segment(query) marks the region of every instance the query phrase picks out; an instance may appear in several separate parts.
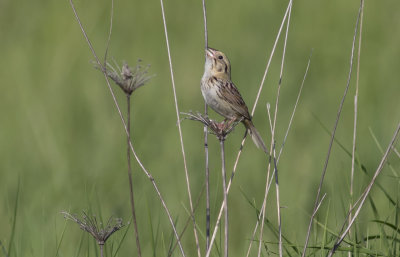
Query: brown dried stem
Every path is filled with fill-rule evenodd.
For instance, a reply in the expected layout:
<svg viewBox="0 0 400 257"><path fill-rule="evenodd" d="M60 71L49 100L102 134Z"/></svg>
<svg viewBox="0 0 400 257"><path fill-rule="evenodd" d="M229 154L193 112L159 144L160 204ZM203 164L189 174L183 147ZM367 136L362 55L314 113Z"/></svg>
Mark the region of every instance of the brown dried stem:
<svg viewBox="0 0 400 257"><path fill-rule="evenodd" d="M289 10L289 6L291 5L292 0L289 3L283 18L275 40L274 45L269 58L267 64L261 83L257 94L256 100L254 104L251 113L252 117L253 116L260 96L262 91L263 87L272 59L273 55L274 55L278 40L279 40L283 27L284 24L287 18ZM238 163L246 140L247 132L246 132L239 148L238 154L237 154L232 173L231 174L230 179L228 183L227 190L228 195L229 193L230 187L233 180L234 175L235 175ZM223 206L221 206L213 232L210 243L210 246L206 254L206 257L209 257L211 252L211 248L214 242L219 224L220 220L222 216L223 208Z"/></svg>
<svg viewBox="0 0 400 257"><path fill-rule="evenodd" d="M128 174L130 194L130 199L132 215L133 222L134 226L135 234L136 245L138 253L138 256L141 257L141 250L139 236L139 231L138 231L136 215L134 198L133 181L132 175L131 158L129 143L131 140L131 130L130 125L131 121L130 114L131 109L130 104L131 95L127 93L127 128L128 132L127 139L127 154L128 170Z"/></svg>
<svg viewBox="0 0 400 257"><path fill-rule="evenodd" d="M160 0L163 24L167 50L169 63L170 73L173 91L174 99L176 114L178 125L178 129L182 154L184 165L185 176L189 201L191 214L193 222L193 226L194 234L197 250L198 257L201 257L200 247L197 232L197 227L194 216L192 198L191 194L190 181L187 167L186 158L182 134L182 130L179 121L180 120L179 113L175 83L171 56L168 36L164 6L163 0Z"/></svg>
<svg viewBox="0 0 400 257"><path fill-rule="evenodd" d="M153 186L160 200L167 215L175 236L177 240L182 256L186 256L183 249L181 242L171 215L167 206L162 196L154 179L150 173L146 169L140 160L133 147L132 142L129 142L130 148L137 162L145 174L149 179ZM95 59L98 66L103 67L93 47L81 22L74 5L72 0L69 0L71 7L73 10L76 19L79 25L83 35ZM125 132L128 136L127 126L122 114L121 110L117 101L104 67L101 69L106 81L106 83L112 97L122 123L124 127Z"/></svg>
<svg viewBox="0 0 400 257"><path fill-rule="evenodd" d="M370 191L376 180L376 179L381 172L383 168L386 163L389 153L392 151L400 132L400 122L399 122L392 138L382 158L380 163L377 168L369 184L356 202L353 209L357 203L358 207L355 212L354 215L348 223L347 227L344 229L345 225L348 221L347 218L343 225L342 230L340 235L335 242L334 246L329 253L327 257L331 257L335 252L339 246L346 236L353 224L355 220L358 216ZM348 215L349 217L352 210L350 208Z"/></svg>
<svg viewBox="0 0 400 257"><path fill-rule="evenodd" d="M351 75L352 77L353 64L355 44L358 27L361 11L361 4L360 6L353 36L352 48L351 52L349 72L347 82L342 99L341 100L337 114L336 119L330 141L322 173L319 185L317 192L313 213L314 213L320 201L320 196L322 187L327 169L330 157L334 139L341 114L346 96L350 85ZM307 233L306 239L303 250L302 257L304 257L306 253L312 225L313 223L313 216L310 220Z"/></svg>
<svg viewBox="0 0 400 257"><path fill-rule="evenodd" d="M209 178L209 161L208 140L208 134L207 125L204 125L204 138L205 160L205 172L206 194L206 251L207 251L209 247L210 237L210 199ZM206 9L205 0L202 0L203 17L204 23L204 29L205 47L205 51L208 47L208 39L207 20L207 16ZM204 115L208 117L208 106L206 102L204 104ZM206 55L205 53L205 57L206 59Z"/></svg>
<svg viewBox="0 0 400 257"><path fill-rule="evenodd" d="M228 250L229 228L228 209L228 202L226 186L226 175L225 160L225 156L224 143L225 139L224 138L220 138L221 157L222 167L222 176L223 192L223 196L224 216L224 257L228 257Z"/></svg>
<svg viewBox="0 0 400 257"><path fill-rule="evenodd" d="M191 113L181 113L186 115L186 119L202 122L206 128L210 129L210 133L215 134L220 142L222 169L223 196L223 200L224 199L222 204L224 212L224 256L228 257L229 228L228 209L228 193L226 183L225 153L224 142L229 133L232 132L236 125L241 122L243 118L239 120L235 120L234 122L226 122L228 123L222 122L220 123L210 119L206 116L199 113L195 114L190 112Z"/></svg>

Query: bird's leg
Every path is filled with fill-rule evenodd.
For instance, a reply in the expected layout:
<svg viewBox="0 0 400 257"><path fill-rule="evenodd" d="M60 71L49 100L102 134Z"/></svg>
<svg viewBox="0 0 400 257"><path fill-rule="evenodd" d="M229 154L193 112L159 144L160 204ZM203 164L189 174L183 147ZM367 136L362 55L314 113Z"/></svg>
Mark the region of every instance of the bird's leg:
<svg viewBox="0 0 400 257"><path fill-rule="evenodd" d="M225 128L225 120L221 122L217 122L215 123L217 128L218 128L220 134Z"/></svg>
<svg viewBox="0 0 400 257"><path fill-rule="evenodd" d="M225 129L230 127L237 119L238 118L234 117L229 120L228 121L225 126Z"/></svg>
<svg viewBox="0 0 400 257"><path fill-rule="evenodd" d="M219 131L221 132L228 129L237 119L238 118L234 117L230 119L229 118L225 118L224 121L220 122L221 123L216 122L216 125Z"/></svg>

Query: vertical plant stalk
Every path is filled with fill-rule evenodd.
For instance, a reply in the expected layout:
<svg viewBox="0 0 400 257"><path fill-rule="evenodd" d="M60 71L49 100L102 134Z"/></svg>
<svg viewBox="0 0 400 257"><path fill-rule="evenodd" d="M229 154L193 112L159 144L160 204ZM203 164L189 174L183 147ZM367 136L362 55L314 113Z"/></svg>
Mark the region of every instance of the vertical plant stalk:
<svg viewBox="0 0 400 257"><path fill-rule="evenodd" d="M260 84L258 92L251 112L251 116L253 116L260 97L264 84L266 77L268 73L272 58L275 52L276 47L282 31L283 27L284 24L288 16L288 14L291 8L292 2L292 0L290 0L282 21L276 38L269 58L267 64L266 68L263 75L262 80Z"/></svg>
<svg viewBox="0 0 400 257"><path fill-rule="evenodd" d="M221 157L222 169L222 176L223 192L223 196L224 216L224 257L228 257L228 246L229 229L228 208L228 202L227 195L226 178L225 157L224 144L225 138L220 138Z"/></svg>
<svg viewBox="0 0 400 257"><path fill-rule="evenodd" d="M274 143L273 151L273 155L275 174L276 195L277 209L277 219L279 231L279 256L281 257L283 256L282 247L282 222L281 213L280 196L279 185L278 176L278 172L276 158L275 144Z"/></svg>
<svg viewBox="0 0 400 257"><path fill-rule="evenodd" d="M209 176L209 161L208 140L208 129L206 125L204 127L204 138L205 158L205 170L206 198L206 252L209 248L210 244L210 197ZM208 107L206 103L205 104L205 108L204 112L207 117L208 115Z"/></svg>
<svg viewBox="0 0 400 257"><path fill-rule="evenodd" d="M293 119L298 105L302 90L303 89L310 65L311 59L311 53L310 55L307 64L306 70L298 93L297 97L289 122L282 145L280 149L280 151L276 161L276 167L279 162L288 134L290 130ZM251 248L254 241L255 235L259 224L261 220L262 212L260 212L254 229L252 235L247 252L246 257L249 257ZM269 191L272 181L272 179L269 183L267 192L268 191ZM269 117L270 123L271 128L273 126ZM267 105L267 109L269 113L269 105ZM264 207L264 203L261 208L262 210Z"/></svg>
<svg viewBox="0 0 400 257"><path fill-rule="evenodd" d="M104 244L99 244L100 252L100 256L103 257L104 256L103 252L104 246Z"/></svg>
<svg viewBox="0 0 400 257"><path fill-rule="evenodd" d="M211 133L215 134L220 142L221 149L222 177L223 198L222 205L225 215L225 222L224 237L225 241L224 248L224 256L227 257L228 255L229 231L228 230L229 226L228 211L228 190L226 184L226 176L225 159L224 142L228 134L233 131L234 127L241 122L244 118L239 119L234 122L227 123L223 122L219 123L215 121L211 120L206 116L199 113L195 114L191 112L189 113L182 113L186 115L188 119L201 122L203 125L207 125L208 129L210 129ZM211 247L207 251L207 256L209 256ZM212 242L215 238L215 234L213 234ZM218 221L217 226L220 225ZM220 222L220 216L218 220Z"/></svg>
<svg viewBox="0 0 400 257"><path fill-rule="evenodd" d="M206 200L206 252L209 248L210 240L210 199L209 178L209 161L208 140L208 129L206 125L204 125L204 137L205 159L205 166ZM203 17L204 21L204 29L205 47L205 51L208 47L208 39L207 20L207 16L206 9L205 0L202 0ZM208 107L206 102L205 101L204 108L204 112L205 116L208 116ZM205 60L206 58L206 53L205 55Z"/></svg>
<svg viewBox="0 0 400 257"><path fill-rule="evenodd" d="M278 163L287 139L288 134L291 127L291 126L298 104L302 91L308 72L310 65L312 53L312 51L311 51L307 64L306 70L304 75L303 78L295 104L289 121L288 127L285 134L281 147L279 153L277 160L277 164Z"/></svg>
<svg viewBox="0 0 400 257"><path fill-rule="evenodd" d="M209 175L209 161L208 140L208 129L206 125L204 127L204 138L205 158L205 174L206 194L206 252L209 248L210 244L210 196ZM208 107L206 103L205 102L204 106L205 108L204 113L207 117L208 115Z"/></svg>
<svg viewBox="0 0 400 257"><path fill-rule="evenodd" d="M287 7L279 29L269 58L264 73L262 80L259 87L255 102L252 109L251 114L253 116L260 96L262 91L265 80L268 73L271 61L274 54L279 39L285 22L287 18L290 5L291 7L292 0L290 0ZM230 187L234 176L236 172L237 167L246 139L247 133L243 137L234 165L233 170L231 174L230 179L227 186L227 193L229 193ZM211 248L214 242L219 225L223 210L223 206L221 206L216 222L210 242L210 247L206 253L206 257L210 257Z"/></svg>
<svg viewBox="0 0 400 257"><path fill-rule="evenodd" d="M131 113L130 115L131 110L130 103L131 103L130 99L131 95L130 94L126 94L127 98L127 129L128 133L127 138L127 155L128 169L128 173L130 192L130 201L133 221L135 233L136 244L138 255L140 257L141 257L141 250L139 238L139 234L137 224L136 214L134 200L133 180L132 175L131 159L130 152L130 148L129 144L131 141Z"/></svg>
<svg viewBox="0 0 400 257"><path fill-rule="evenodd" d="M269 191L269 187L268 187L270 179L270 172L271 158L269 158L268 166L267 170L266 183L266 187L263 200L262 206L260 210L260 216L259 220L261 221L259 236L259 243L258 252L257 256L260 257L261 255L261 251L263 243L263 232L265 216L266 204ZM270 153L272 153L271 150Z"/></svg>
<svg viewBox="0 0 400 257"><path fill-rule="evenodd" d="M275 133L277 117L279 102L280 92L282 83L283 73L287 43L288 34L290 22L292 6L292 1L289 2L287 21L286 28L285 37L282 56L280 74L277 93L276 98L273 124L271 128L271 138L270 155L268 167L267 177L269 177L270 171L271 160L273 157L274 166L274 170L276 190L277 217L278 221L279 235L279 240L278 244L279 252L279 256L282 257L282 242L281 223L280 200L279 188L278 177L278 171L276 162L275 139ZM269 189L268 184L268 178L265 187L265 198L264 198L262 211L263 215L260 231L260 240L259 245L258 256L261 256L261 249L262 243L264 222L266 210L266 202ZM268 109L268 114L270 117L269 107ZM272 119L269 117L270 123Z"/></svg>
<svg viewBox="0 0 400 257"><path fill-rule="evenodd" d="M351 54L350 59L350 64L347 82L345 90L342 98L340 103L332 133L325 161L321 177L315 201L313 212L314 214L320 200L321 191L328 165L336 131L339 121L343 107L346 96L350 85L350 81L352 76L353 64L355 44L357 33L358 27L361 11L361 3L360 5L354 31L353 38ZM303 250L302 257L305 257L311 231L312 223L313 225L314 215L312 215L309 224L305 242Z"/></svg>
<svg viewBox="0 0 400 257"><path fill-rule="evenodd" d="M107 41L106 46L104 57L104 62L103 64L105 68L107 63L108 52L110 44L113 27L113 23L114 9L114 0L111 0L111 5L110 20L110 24L108 37Z"/></svg>
<svg viewBox="0 0 400 257"><path fill-rule="evenodd" d="M270 124L271 132L271 143L269 152L272 153L269 157L265 187L265 191L262 205L260 213L261 220L259 240L258 255L256 256L260 257L261 255L261 251L263 243L263 232L266 209L267 199L270 187L270 183L272 182L272 177L270 177L271 163L272 154L275 154L274 153L274 145L275 137L274 132L275 132L270 113L270 106L268 102L267 107L268 119ZM279 87L278 89L278 96L279 94ZM273 157L275 161L275 156L273 156ZM277 170L274 170L274 174L275 172Z"/></svg>
<svg viewBox="0 0 400 257"><path fill-rule="evenodd" d="M198 207L201 199L203 195L205 189L205 185L204 184L200 193L197 198L196 202L194 206L194 212L196 212L196 210ZM184 226L179 236L181 238L182 238L187 228L191 222L192 220L190 214L186 221ZM171 247L168 253L167 257L171 257L174 251L178 244L176 241L173 246L174 247ZM188 213L190 212L188 211L187 211Z"/></svg>
<svg viewBox="0 0 400 257"><path fill-rule="evenodd" d="M125 120L124 120L121 109L116 98L105 69L100 62L100 61L87 34L82 24L74 5L72 0L69 0L70 4L82 33L95 59L97 64L102 68L101 70L104 76L108 88L119 116L124 128L126 134L128 135L128 132ZM135 151L131 142L129 142L130 148L137 162L141 168L152 184L156 192L167 215L169 221L174 233L174 235L177 240L182 256L184 257L186 256L184 251L178 234L173 220L169 210L159 190L154 178L152 176L143 165Z"/></svg>
<svg viewBox="0 0 400 257"><path fill-rule="evenodd" d="M183 141L182 132L180 121L179 111L176 92L172 62L169 43L167 28L166 21L164 6L163 0L160 0L163 24L167 50L169 63L170 73L173 91L177 122L179 135L182 154L184 164L184 168L188 195L190 208L190 212L192 217L194 234L197 250L198 257L201 257L200 247L197 232L197 228L194 214L193 209L193 205L191 193L190 182L187 166L186 157Z"/></svg>
<svg viewBox="0 0 400 257"><path fill-rule="evenodd" d="M15 234L17 217L19 201L20 185L20 177L18 177L18 184L15 201L15 205L13 215L13 219L11 233L9 242L8 247L8 254L5 255L7 256L11 256L13 244L14 244L14 238Z"/></svg>
<svg viewBox="0 0 400 257"><path fill-rule="evenodd" d="M205 49L209 48L208 47L208 38L207 21L207 16L206 9L205 0L202 0L203 17L204 23L204 28L205 44Z"/></svg>
<svg viewBox="0 0 400 257"><path fill-rule="evenodd" d="M354 99L354 121L353 136L352 157L351 168L350 189L350 197L351 201L349 207L350 211L352 209L353 194L354 178L355 160L356 142L357 128L358 106L358 97L359 83L360 63L362 35L363 16L364 4L364 0L361 0L361 15L360 20L359 39L358 50L356 81L356 89ZM348 221L350 222L352 218L352 213L350 212ZM349 234L351 233L349 230ZM349 254L350 256L350 251Z"/></svg>
<svg viewBox="0 0 400 257"><path fill-rule="evenodd" d="M376 180L376 179L381 172L383 168L386 163L389 153L393 150L393 147L395 144L399 135L400 129L400 123L398 123L397 127L391 140L382 158L380 163L377 168L371 181L364 191L363 193L357 201L358 203L358 207L356 210L354 215L346 228L341 230L343 231L340 235L335 242L334 246L331 250L327 256L330 257L334 254L337 249L346 236L352 225L359 214L361 209L362 208L365 201ZM344 228L344 227L347 221L347 219L342 227ZM350 212L352 211L351 209Z"/></svg>

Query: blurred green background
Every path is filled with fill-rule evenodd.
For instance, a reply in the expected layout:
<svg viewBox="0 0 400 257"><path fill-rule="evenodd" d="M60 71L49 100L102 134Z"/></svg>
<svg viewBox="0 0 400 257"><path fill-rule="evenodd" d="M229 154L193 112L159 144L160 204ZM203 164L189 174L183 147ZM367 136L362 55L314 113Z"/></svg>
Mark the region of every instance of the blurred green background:
<svg viewBox="0 0 400 257"><path fill-rule="evenodd" d="M130 217L124 130L102 74L91 66L93 58L79 28L68 2L43 0L37 2L1 0L0 5L0 75L1 81L0 110L0 241L7 248L11 238L18 181L21 181L12 256L55 256L65 224L61 210L77 213L87 209L104 218L114 214L128 222ZM330 138L317 119L331 130L347 80L351 48L359 1L294 1L291 19L277 123L277 147L281 145L305 70L308 58L313 49L310 69L296 114L279 165L283 233L296 244L303 244ZM160 5L159 1L115 1L113 31L109 54L120 63L124 60L133 66L140 57L144 64L151 64L150 73L156 75L147 85L135 92L132 98L133 144L144 165L155 179L181 232L187 217L188 201ZM384 149L387 145L400 118L400 20L398 14L400 1L366 1L361 56L357 155L370 173L376 170L382 155L371 134L371 130ZM251 109L288 1L221 1L207 1L209 45L225 52L232 63L232 78ZM199 85L204 63L204 39L201 1L166 0L165 7L178 100L180 111L204 111ZM264 154L247 140L230 195L231 256L244 256L256 221L255 211L248 203L244 195L260 206L263 197L267 163ZM164 256L171 239L170 225L150 182L135 162L134 177L136 204L140 235L144 256L153 255L152 236L157 238L156 256ZM328 212L329 226L337 232L341 226L349 203L350 158L340 147L334 145L323 190L327 196L318 218L324 220ZM74 4L99 57L104 55L108 31L111 1L78 1ZM204 184L203 128L199 123L184 120L182 126L193 198L198 198ZM275 104L283 42L281 38L254 117L254 123L269 145L271 141L265 103ZM221 183L219 146L214 136L210 136L210 152L212 225L221 201ZM347 149L351 150L353 123L353 101L356 77L354 73L337 132L337 138ZM83 232L71 222L67 222L63 240L58 251L59 256L75 256ZM379 180L395 200L400 196L396 171L400 159L392 155L389 160L395 170L385 168ZM240 125L226 141L226 168L231 171L244 130ZM384 219L393 214L393 208L378 189L371 191ZM132 226L118 256L135 256ZM356 168L355 183L355 197L359 195L370 179ZM192 257L195 253L193 230L190 226L183 239L185 249ZM270 195L267 215L276 227L276 210L274 188ZM94 246L85 234L80 256L94 256ZM370 206L366 205L360 217L362 230L366 231L370 220ZM200 229L204 232L204 194L196 213ZM125 110L125 97L115 85L115 91L121 107ZM124 232L119 232L112 238L114 245L121 239ZM275 242L276 238L267 231L265 240Z"/></svg>

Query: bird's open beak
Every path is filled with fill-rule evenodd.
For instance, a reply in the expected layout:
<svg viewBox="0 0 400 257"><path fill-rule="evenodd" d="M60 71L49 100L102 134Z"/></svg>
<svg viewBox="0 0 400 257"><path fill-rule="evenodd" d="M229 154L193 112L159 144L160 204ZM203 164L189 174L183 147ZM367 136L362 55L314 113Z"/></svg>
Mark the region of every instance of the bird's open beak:
<svg viewBox="0 0 400 257"><path fill-rule="evenodd" d="M213 58L214 57L214 53L213 49L209 48L207 48L206 51L206 56L210 58Z"/></svg>

